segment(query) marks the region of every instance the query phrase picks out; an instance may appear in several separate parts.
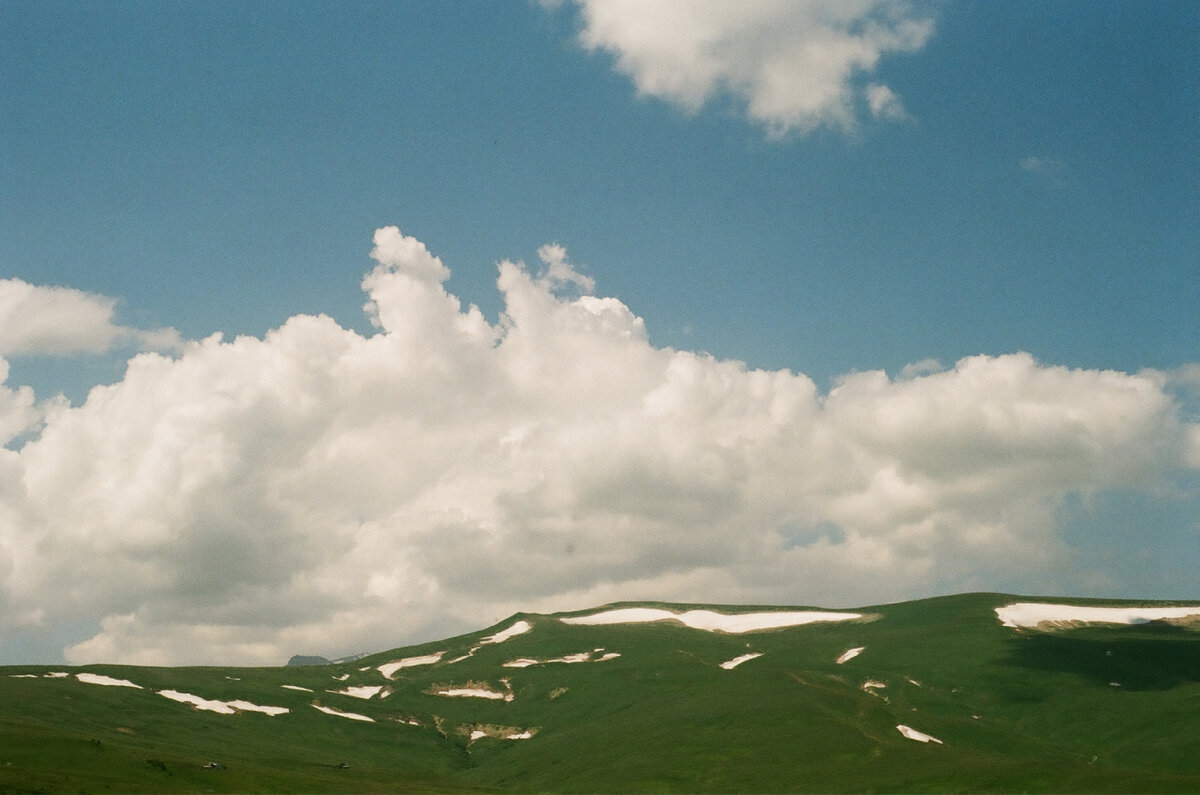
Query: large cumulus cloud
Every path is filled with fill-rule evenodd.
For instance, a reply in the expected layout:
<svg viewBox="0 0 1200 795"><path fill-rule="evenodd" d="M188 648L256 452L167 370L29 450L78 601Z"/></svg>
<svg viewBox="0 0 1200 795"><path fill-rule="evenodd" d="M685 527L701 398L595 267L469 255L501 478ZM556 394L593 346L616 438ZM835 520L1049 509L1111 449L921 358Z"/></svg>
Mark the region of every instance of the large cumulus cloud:
<svg viewBox="0 0 1200 795"><path fill-rule="evenodd" d="M296 316L266 336L193 341L174 357L145 352L130 360L123 381L93 390L83 405L35 404L28 389L2 388L0 420L10 439L40 421L41 431L0 451L0 566L3 632L29 626L95 626L64 651L69 661L278 663L297 651L334 654L381 647L487 623L518 609L566 609L619 598L850 604L971 587L1049 582L1069 553L1057 513L1066 498L1114 488L1154 490L1196 463L1195 431L1157 373L1130 374L1045 366L1025 354L971 357L946 370L924 363L894 379L881 372L854 373L823 393L807 376L653 346L641 319L616 298L600 297L559 246L542 247L540 267L502 261L497 282L506 306L496 324L445 291L449 269L420 242L391 227L375 233L374 268L362 281L375 334L361 335L324 316Z"/></svg>

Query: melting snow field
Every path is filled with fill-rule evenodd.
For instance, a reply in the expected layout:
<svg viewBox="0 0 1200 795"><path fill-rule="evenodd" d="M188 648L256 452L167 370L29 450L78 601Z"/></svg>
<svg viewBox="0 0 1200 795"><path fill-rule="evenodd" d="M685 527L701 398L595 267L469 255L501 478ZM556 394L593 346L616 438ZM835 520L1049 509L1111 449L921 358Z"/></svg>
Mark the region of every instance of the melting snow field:
<svg viewBox="0 0 1200 795"><path fill-rule="evenodd" d="M376 684L375 686L365 686L357 687L351 686L339 691L327 691L335 694L348 696L361 699L368 700L377 695L384 687Z"/></svg>
<svg viewBox="0 0 1200 795"><path fill-rule="evenodd" d="M198 709L231 715L241 711L249 711L258 712L273 716L288 713L290 709L283 707L258 705L242 700L224 701L205 699L195 695L172 690L161 690L158 694L178 702L189 704Z"/></svg>
<svg viewBox="0 0 1200 795"><path fill-rule="evenodd" d="M316 709L327 714L350 719L368 722L375 722L373 718L356 713L344 712L330 707L314 704L312 706Z"/></svg>
<svg viewBox="0 0 1200 795"><path fill-rule="evenodd" d="M862 618L861 614L812 611L794 611L736 614L724 614L706 610L693 610L679 613L657 608L621 608L583 616L560 618L563 623L582 625L598 625L651 622L669 620L678 621L691 628L732 633L739 633L796 626L810 623L844 621Z"/></svg>
<svg viewBox="0 0 1200 795"><path fill-rule="evenodd" d="M503 693L481 688L444 688L432 691L436 695L452 697L472 697L496 700L512 701L514 696L510 693Z"/></svg>
<svg viewBox="0 0 1200 795"><path fill-rule="evenodd" d="M1128 625L1146 623L1153 620L1186 618L1193 616L1200 618L1200 605L1176 607L1096 607L1038 603L1014 603L994 610L1003 626L1016 628L1025 627L1035 627L1042 623L1065 624L1074 622L1118 624Z"/></svg>
<svg viewBox="0 0 1200 795"><path fill-rule="evenodd" d="M924 743L932 742L939 744L943 744L941 740L902 724L896 726L897 730L905 737L909 739Z"/></svg>
<svg viewBox="0 0 1200 795"><path fill-rule="evenodd" d="M521 658L504 663L502 667L513 668L520 668L553 663L569 663L596 662L606 661L620 657L620 653L612 652L606 653L598 657L591 656L604 651L603 649L597 649L592 652L582 652L568 655L559 658L543 659Z"/></svg>
<svg viewBox="0 0 1200 795"><path fill-rule="evenodd" d="M842 664L854 658L864 651L865 647L858 647L849 649L846 651L835 660L836 664Z"/></svg>
<svg viewBox="0 0 1200 795"><path fill-rule="evenodd" d="M75 676L80 682L98 685L132 687L130 688L142 689L142 687L127 680L114 678L102 675L89 673L79 673Z"/></svg>
<svg viewBox="0 0 1200 795"><path fill-rule="evenodd" d="M720 667L727 670L731 670L737 667L743 663L757 658L762 656L762 653L748 653L724 662L720 663Z"/></svg>
<svg viewBox="0 0 1200 795"><path fill-rule="evenodd" d="M482 639L480 642L484 644L492 644L501 643L515 636L528 632L532 627L529 623L523 620L519 620L507 629Z"/></svg>
<svg viewBox="0 0 1200 795"><path fill-rule="evenodd" d="M438 662L446 652L442 651L433 654L402 659L384 664L377 667L381 674L388 679L392 679L397 670L408 667L432 664Z"/></svg>

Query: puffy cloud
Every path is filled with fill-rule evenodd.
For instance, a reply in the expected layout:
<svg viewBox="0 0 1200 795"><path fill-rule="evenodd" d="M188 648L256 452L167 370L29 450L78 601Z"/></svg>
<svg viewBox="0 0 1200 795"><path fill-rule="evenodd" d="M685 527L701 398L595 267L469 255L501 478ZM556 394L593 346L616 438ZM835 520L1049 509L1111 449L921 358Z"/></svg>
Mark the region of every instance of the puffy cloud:
<svg viewBox="0 0 1200 795"><path fill-rule="evenodd" d="M693 113L714 97L728 94L744 104L749 118L766 126L771 136L810 131L822 125L849 131L858 125L859 108L864 101L873 117L898 119L908 117L898 96L887 86L877 82L863 88L862 77L874 72L883 55L919 51L933 33L933 20L914 11L908 3L885 0L844 0L834 3L817 0L748 0L734 3L718 0L577 0L583 26L578 38L585 48L612 52L618 70L632 78L640 95L661 98Z"/></svg>
<svg viewBox="0 0 1200 795"><path fill-rule="evenodd" d="M113 319L116 303L115 299L65 287L32 285L19 279L0 279L0 356L31 355L37 354L66 355L81 353L102 353L115 347L130 344L148 350L176 350L182 344L175 329L140 330L115 324Z"/></svg>
<svg viewBox="0 0 1200 795"><path fill-rule="evenodd" d="M68 640L68 661L279 663L292 654L372 650L483 625L514 611L579 608L618 598L854 605L965 588L1020 586L1051 591L1072 551L1060 525L1063 502L1110 488L1154 490L1195 463L1197 431L1170 392L1171 376L1047 367L1026 354L970 357L949 368L922 361L894 379L881 372L852 373L824 394L805 376L652 345L642 320L615 298L600 297L559 246L542 247L538 269L505 260L497 268L505 310L494 325L444 290L448 269L418 241L390 227L375 234L375 268L362 280L377 332L364 337L323 316L296 316L265 336L191 341L175 358L146 352L131 359L122 381L92 390L84 404L47 406L40 433L0 453L0 628L95 625L96 632ZM0 393L0 417L27 427L32 396L19 389Z"/></svg>

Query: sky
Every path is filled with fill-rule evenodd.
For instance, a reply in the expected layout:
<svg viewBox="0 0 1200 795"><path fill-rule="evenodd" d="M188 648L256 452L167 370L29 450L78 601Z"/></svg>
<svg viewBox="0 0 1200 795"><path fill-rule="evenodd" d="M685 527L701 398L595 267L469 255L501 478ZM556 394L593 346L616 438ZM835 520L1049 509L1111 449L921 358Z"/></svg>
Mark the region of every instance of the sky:
<svg viewBox="0 0 1200 795"><path fill-rule="evenodd" d="M376 651L484 627L515 612L582 609L617 600L852 607L963 591L1200 600L1200 5L1184 2L862 2L620 0L340 3L0 0L0 663L281 664L292 655Z"/></svg>

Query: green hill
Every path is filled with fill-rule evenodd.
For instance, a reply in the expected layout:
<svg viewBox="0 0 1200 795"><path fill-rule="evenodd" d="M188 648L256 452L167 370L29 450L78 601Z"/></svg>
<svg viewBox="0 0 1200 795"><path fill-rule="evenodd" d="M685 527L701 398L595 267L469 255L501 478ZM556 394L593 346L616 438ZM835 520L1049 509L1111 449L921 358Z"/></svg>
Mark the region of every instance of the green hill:
<svg viewBox="0 0 1200 795"><path fill-rule="evenodd" d="M623 604L570 615L517 615L488 630L326 666L259 668L157 668L105 665L76 668L33 666L0 668L0 793L67 792L374 792L389 791L687 792L988 791L1057 792L1200 791L1200 609L1191 617L1122 625L1098 623L1013 628L1002 624L995 608L1034 600L1092 607L1144 604L973 594L854 609L859 617L736 633L686 626L678 620L596 624L563 621L621 608L756 614L813 608Z"/></svg>

